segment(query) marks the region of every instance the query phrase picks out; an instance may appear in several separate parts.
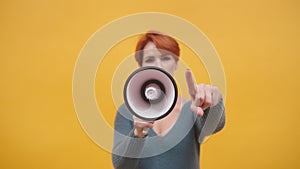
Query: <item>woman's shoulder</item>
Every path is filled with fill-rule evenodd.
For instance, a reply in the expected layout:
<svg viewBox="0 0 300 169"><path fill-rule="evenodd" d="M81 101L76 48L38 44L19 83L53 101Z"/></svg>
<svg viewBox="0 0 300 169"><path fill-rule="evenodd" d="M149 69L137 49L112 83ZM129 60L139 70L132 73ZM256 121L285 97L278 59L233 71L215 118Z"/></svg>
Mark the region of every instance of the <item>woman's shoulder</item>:
<svg viewBox="0 0 300 169"><path fill-rule="evenodd" d="M118 108L118 112L122 111L123 113L125 111L129 111L126 105L125 104L124 102L123 104L121 104Z"/></svg>
<svg viewBox="0 0 300 169"><path fill-rule="evenodd" d="M125 103L121 104L118 108L117 112L117 116L120 115L128 119L132 119L132 114L127 107Z"/></svg>

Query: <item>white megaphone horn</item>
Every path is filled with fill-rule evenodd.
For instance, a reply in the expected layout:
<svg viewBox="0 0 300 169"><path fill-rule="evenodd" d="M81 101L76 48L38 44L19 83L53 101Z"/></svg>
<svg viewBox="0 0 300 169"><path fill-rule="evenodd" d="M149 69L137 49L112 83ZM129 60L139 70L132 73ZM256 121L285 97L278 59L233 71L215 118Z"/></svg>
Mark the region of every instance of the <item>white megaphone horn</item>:
<svg viewBox="0 0 300 169"><path fill-rule="evenodd" d="M178 93L176 82L170 74L162 69L152 66L148 66L146 67L142 67L136 70L130 75L126 81L123 92L124 96L124 100L127 107L131 112L134 115L139 118L144 120L151 121L158 120L168 115L173 109L176 104Z"/></svg>

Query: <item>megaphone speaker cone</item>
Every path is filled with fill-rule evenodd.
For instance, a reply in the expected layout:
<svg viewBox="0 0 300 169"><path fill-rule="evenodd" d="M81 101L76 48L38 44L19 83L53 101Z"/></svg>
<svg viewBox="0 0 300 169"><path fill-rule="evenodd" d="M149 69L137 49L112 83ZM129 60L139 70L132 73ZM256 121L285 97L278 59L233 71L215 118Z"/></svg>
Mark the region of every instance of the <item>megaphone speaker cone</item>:
<svg viewBox="0 0 300 169"><path fill-rule="evenodd" d="M160 119L168 115L173 109L176 104L178 93L177 86L174 79L169 73L164 70L157 67L151 66L143 67L136 70L130 75L126 81L124 88L123 94L125 103L129 110L137 117L145 120L152 121Z"/></svg>

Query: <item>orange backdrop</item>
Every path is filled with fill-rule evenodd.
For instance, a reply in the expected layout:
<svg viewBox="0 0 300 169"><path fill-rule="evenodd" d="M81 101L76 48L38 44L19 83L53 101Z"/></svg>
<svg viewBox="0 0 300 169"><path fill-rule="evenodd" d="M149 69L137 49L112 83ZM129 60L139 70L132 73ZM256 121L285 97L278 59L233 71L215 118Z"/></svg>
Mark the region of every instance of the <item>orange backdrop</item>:
<svg viewBox="0 0 300 169"><path fill-rule="evenodd" d="M300 2L293 0L285 0L219 1L215 0L207 1L197 0L159 1L85 1L47 0L43 1L33 0L24 1L18 0L0 1L0 53L0 78L0 133L0 168L7 169L27 168L32 169L60 169L71 168L75 169L112 168L110 153L95 144L82 129L75 113L72 95L72 80L75 63L81 49L90 36L101 27L115 19L138 12L164 12L184 18L194 24L205 33L217 49L226 74L226 103L227 123L225 129L203 144L201 154L201 168L208 169L254 169L300 168L299 158L300 154L300 128L297 124L300 117L298 105L300 92L299 46L300 32ZM103 104L103 115L112 126L115 108L110 100L101 99L102 87L95 87L99 105ZM119 59L133 50L136 38L132 37L117 45L109 52L106 58L118 54ZM110 73L114 69L109 67L97 73L96 86L107 79L111 79ZM199 68L195 73L198 82L210 82L204 68ZM183 59L189 62L187 56L194 54L184 45ZM115 59L111 63L118 64L119 60ZM198 67L192 63L191 67Z"/></svg>

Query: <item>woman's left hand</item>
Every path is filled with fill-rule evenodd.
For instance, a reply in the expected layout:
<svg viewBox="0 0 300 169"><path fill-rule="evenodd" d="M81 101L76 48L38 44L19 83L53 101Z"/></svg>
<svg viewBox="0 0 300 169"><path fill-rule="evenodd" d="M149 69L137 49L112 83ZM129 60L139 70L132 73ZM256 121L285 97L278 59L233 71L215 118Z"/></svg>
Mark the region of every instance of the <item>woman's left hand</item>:
<svg viewBox="0 0 300 169"><path fill-rule="evenodd" d="M196 113L198 117L199 117L203 116L204 112L204 110L210 107L212 107L218 104L221 98L221 94L219 90L216 86L212 86L207 84L196 84L191 71L188 69L187 69L185 74L186 76L186 81L188 86L189 92L190 95L192 100L191 109L194 113Z"/></svg>

